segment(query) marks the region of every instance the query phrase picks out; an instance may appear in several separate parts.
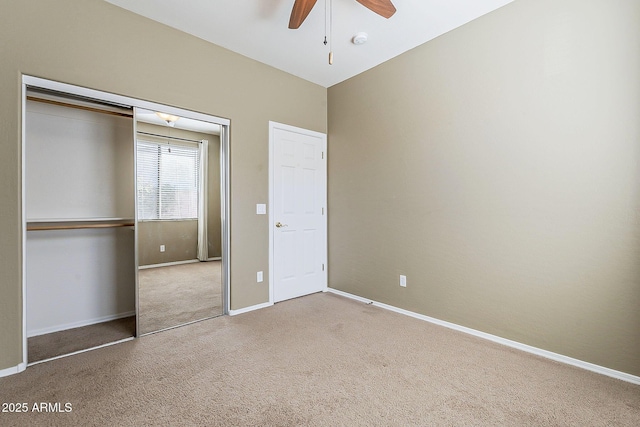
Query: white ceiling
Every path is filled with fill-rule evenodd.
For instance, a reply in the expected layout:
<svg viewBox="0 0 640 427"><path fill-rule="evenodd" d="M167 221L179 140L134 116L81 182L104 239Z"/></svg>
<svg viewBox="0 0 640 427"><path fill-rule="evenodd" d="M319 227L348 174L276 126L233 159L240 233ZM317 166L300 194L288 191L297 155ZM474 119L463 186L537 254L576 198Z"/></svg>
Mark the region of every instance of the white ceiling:
<svg viewBox="0 0 640 427"><path fill-rule="evenodd" d="M325 0L319 0L301 27L296 30L287 29L293 0L105 0L111 3L302 78L325 87L329 87L356 75L506 4L514 0L392 0L398 11L388 21L353 0L326 0L327 4L333 3L333 65L328 64L329 47L323 45L325 30ZM366 44L357 46L350 41L357 32L366 32L370 38Z"/></svg>

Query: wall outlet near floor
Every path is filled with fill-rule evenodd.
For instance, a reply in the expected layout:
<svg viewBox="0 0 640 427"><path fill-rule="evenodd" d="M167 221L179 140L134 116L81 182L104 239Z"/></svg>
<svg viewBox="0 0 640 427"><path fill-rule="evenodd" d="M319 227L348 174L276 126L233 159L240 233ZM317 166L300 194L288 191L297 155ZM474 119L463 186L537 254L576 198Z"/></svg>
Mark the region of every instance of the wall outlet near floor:
<svg viewBox="0 0 640 427"><path fill-rule="evenodd" d="M405 275L400 275L400 277L399 282L401 287L405 287L407 286L406 277Z"/></svg>
<svg viewBox="0 0 640 427"><path fill-rule="evenodd" d="M165 252L165 245L160 245L160 252Z"/></svg>
<svg viewBox="0 0 640 427"><path fill-rule="evenodd" d="M258 271L257 274L257 281L258 283L263 282L263 271Z"/></svg>

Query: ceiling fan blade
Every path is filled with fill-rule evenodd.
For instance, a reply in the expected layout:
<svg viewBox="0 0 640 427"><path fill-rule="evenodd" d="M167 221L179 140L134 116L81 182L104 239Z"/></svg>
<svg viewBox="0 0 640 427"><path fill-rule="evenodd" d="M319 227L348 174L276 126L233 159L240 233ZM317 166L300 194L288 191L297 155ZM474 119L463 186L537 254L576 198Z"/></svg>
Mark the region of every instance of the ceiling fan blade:
<svg viewBox="0 0 640 427"><path fill-rule="evenodd" d="M394 15L396 11L395 7L390 0L355 0L372 11L387 19Z"/></svg>
<svg viewBox="0 0 640 427"><path fill-rule="evenodd" d="M306 18L314 6L317 0L296 0L291 13L289 25L288 29L295 29L299 28Z"/></svg>

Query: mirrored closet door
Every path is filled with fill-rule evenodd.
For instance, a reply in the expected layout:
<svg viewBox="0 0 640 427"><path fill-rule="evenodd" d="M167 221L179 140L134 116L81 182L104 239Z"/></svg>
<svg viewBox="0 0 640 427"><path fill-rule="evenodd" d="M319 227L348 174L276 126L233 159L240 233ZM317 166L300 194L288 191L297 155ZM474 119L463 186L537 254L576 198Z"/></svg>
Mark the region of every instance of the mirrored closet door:
<svg viewBox="0 0 640 427"><path fill-rule="evenodd" d="M220 125L144 109L135 109L136 133L136 189L138 252L138 301L140 334L150 333L223 314L221 186L221 162Z"/></svg>

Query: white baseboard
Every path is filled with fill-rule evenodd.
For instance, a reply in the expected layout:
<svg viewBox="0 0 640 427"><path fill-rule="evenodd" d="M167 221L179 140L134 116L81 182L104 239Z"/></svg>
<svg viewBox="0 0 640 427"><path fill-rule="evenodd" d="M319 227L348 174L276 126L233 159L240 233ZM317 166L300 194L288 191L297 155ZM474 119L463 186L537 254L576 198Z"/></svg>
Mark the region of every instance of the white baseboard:
<svg viewBox="0 0 640 427"><path fill-rule="evenodd" d="M587 362L567 356L542 349L466 327L445 321L420 314L368 299L342 291L335 289L329 288L328 292L369 304L401 314L459 331L500 344L566 364L618 379L627 382L640 385L640 377Z"/></svg>
<svg viewBox="0 0 640 427"><path fill-rule="evenodd" d="M210 257L212 258L208 258L207 261L220 261L223 259L220 257Z"/></svg>
<svg viewBox="0 0 640 427"><path fill-rule="evenodd" d="M27 364L25 363L21 363L16 366L0 370L0 378L16 374L21 372L25 370L27 366Z"/></svg>
<svg viewBox="0 0 640 427"><path fill-rule="evenodd" d="M128 311L130 312L121 313L113 315L104 316L97 318L88 319L76 322L61 325L57 325L50 327L29 331L27 331L28 338L37 336L65 330L75 328L86 326L132 316L136 315L135 311Z"/></svg>
<svg viewBox="0 0 640 427"><path fill-rule="evenodd" d="M264 303L251 306L236 310L229 310L229 316L233 316L241 314L260 309L269 307L273 305L273 303L269 302L265 303Z"/></svg>
<svg viewBox="0 0 640 427"><path fill-rule="evenodd" d="M197 259L193 259L191 260L187 260L170 262L150 265L139 266L138 269L141 270L153 268L172 266L201 262Z"/></svg>

